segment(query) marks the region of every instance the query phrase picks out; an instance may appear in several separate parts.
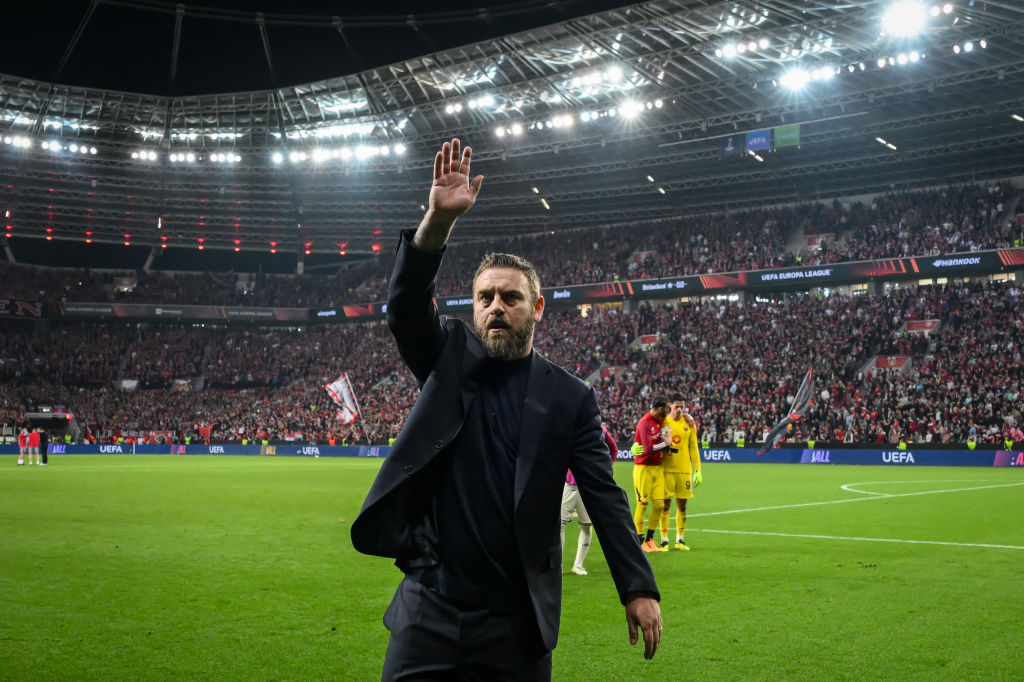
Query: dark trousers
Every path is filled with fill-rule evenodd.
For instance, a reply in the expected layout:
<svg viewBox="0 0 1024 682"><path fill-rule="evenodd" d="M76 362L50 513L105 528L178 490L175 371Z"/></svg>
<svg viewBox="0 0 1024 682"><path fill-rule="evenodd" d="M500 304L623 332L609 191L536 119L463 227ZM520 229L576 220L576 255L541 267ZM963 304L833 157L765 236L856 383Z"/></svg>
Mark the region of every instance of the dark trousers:
<svg viewBox="0 0 1024 682"><path fill-rule="evenodd" d="M533 615L512 615L451 600L416 580L406 577L400 584L390 605L384 615L384 624L391 633L382 674L383 682L422 680L549 682L551 678L551 653L542 647Z"/></svg>

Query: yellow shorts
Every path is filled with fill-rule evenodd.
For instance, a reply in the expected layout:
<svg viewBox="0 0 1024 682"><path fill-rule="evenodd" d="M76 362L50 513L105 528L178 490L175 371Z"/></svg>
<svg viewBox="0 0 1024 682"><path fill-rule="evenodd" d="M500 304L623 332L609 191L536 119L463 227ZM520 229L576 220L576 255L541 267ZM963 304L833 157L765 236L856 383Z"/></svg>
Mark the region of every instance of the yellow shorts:
<svg viewBox="0 0 1024 682"><path fill-rule="evenodd" d="M645 504L653 499L658 500L665 498L665 486L662 466L634 465L633 474L634 486L638 503Z"/></svg>
<svg viewBox="0 0 1024 682"><path fill-rule="evenodd" d="M693 497L692 484L692 477L691 473L683 472L664 472L665 490L665 499L677 498L682 499L689 499Z"/></svg>

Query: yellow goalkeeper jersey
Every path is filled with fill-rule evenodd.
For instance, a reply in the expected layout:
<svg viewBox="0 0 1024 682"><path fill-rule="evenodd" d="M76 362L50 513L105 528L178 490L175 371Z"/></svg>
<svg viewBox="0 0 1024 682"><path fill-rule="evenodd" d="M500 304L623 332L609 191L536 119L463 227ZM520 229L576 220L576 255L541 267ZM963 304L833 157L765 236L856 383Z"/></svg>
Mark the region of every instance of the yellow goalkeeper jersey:
<svg viewBox="0 0 1024 682"><path fill-rule="evenodd" d="M668 433L666 440L669 446L663 457L663 468L664 472L681 473L690 473L701 470L700 456L697 442L696 427L691 425L686 421L685 416L676 421L669 416L665 417L664 426Z"/></svg>

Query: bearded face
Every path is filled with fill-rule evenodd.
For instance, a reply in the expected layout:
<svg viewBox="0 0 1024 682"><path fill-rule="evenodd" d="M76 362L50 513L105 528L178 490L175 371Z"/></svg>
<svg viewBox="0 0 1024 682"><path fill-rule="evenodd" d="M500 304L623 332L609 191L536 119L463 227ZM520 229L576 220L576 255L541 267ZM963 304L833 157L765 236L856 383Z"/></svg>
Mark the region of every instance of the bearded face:
<svg viewBox="0 0 1024 682"><path fill-rule="evenodd" d="M480 273L474 284L474 329L489 356L499 360L511 360L526 357L531 352L535 323L541 318L544 305L543 296L533 300L529 290L527 276L520 271L512 268L490 268Z"/></svg>
<svg viewBox="0 0 1024 682"><path fill-rule="evenodd" d="M527 316L522 322L518 328L513 328L508 319L503 316L492 316L482 324L477 323L476 332L485 350L490 357L500 360L511 360L524 357L529 354L532 344L535 322L532 316Z"/></svg>

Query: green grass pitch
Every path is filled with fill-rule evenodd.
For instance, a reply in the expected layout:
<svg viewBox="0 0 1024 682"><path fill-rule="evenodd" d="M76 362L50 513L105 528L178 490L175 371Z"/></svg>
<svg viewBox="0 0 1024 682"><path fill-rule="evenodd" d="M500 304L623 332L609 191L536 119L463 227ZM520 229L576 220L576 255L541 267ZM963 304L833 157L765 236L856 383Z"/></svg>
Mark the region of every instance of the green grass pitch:
<svg viewBox="0 0 1024 682"><path fill-rule="evenodd" d="M378 680L387 638L380 618L401 575L389 560L360 555L351 548L348 530L380 461L345 459L135 456L54 456L49 467L16 467L14 457L0 458L0 680ZM1024 680L1024 472L1016 469L710 464L690 508L687 539L693 551L649 555L663 593L664 639L654 661L643 661L640 646L629 648L624 617L597 542L586 560L590 576L565 575L561 639L554 655L554 680ZM578 529L574 521L568 533L564 567L570 568ZM619 483L630 487L630 464L615 465Z"/></svg>

